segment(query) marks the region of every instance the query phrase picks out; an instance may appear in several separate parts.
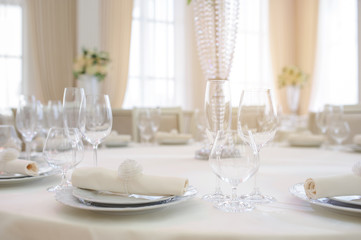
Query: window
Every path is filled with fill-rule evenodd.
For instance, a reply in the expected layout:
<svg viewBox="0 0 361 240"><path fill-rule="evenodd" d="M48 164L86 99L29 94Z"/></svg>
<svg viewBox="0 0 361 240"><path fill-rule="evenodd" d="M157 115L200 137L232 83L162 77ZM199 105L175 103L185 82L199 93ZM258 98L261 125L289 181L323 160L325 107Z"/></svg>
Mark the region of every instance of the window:
<svg viewBox="0 0 361 240"><path fill-rule="evenodd" d="M174 40L174 0L134 0L130 57L130 61L128 83L126 94L123 106L125 108L131 108L134 106L169 106L176 105L176 99L174 65L175 59Z"/></svg>
<svg viewBox="0 0 361 240"><path fill-rule="evenodd" d="M20 86L22 79L23 52L22 47L22 37L23 33L22 26L23 17L22 8L18 1L4 0L0 0L0 30L1 34L0 43L0 86L1 84L0 93L0 107L17 107L18 97L20 93Z"/></svg>
<svg viewBox="0 0 361 240"><path fill-rule="evenodd" d="M230 74L232 101L233 106L238 106L241 92L241 89L250 88L267 88L274 89L273 78L271 67L271 63L269 47L268 20L268 0L240 0L240 6L237 41L231 72Z"/></svg>
<svg viewBox="0 0 361 240"><path fill-rule="evenodd" d="M358 64L357 55L358 51L357 24L357 0L344 1L342 0L321 0L319 7L318 40L314 80L315 82L313 90L310 109L316 111L325 104L357 104L358 100L358 72L357 68Z"/></svg>

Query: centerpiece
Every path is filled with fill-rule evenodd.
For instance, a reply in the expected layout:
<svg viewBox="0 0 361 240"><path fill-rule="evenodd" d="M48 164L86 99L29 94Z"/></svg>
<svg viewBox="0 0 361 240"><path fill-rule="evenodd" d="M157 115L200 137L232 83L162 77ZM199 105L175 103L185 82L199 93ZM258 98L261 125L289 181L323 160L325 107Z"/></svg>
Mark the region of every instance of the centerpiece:
<svg viewBox="0 0 361 240"><path fill-rule="evenodd" d="M75 59L73 67L73 74L77 81L77 87L84 88L86 94L91 94L96 95L100 93L100 82L104 80L107 75L108 71L109 63L110 61L108 53L103 51L91 50L84 48L82 50L82 54Z"/></svg>
<svg viewBox="0 0 361 240"><path fill-rule="evenodd" d="M286 88L287 100L288 106L292 114L295 115L297 114L299 106L300 92L300 90L308 80L308 75L301 70L301 69L296 66L290 65L292 66L287 66L283 67L281 74L278 77L278 85L280 89L282 88Z"/></svg>

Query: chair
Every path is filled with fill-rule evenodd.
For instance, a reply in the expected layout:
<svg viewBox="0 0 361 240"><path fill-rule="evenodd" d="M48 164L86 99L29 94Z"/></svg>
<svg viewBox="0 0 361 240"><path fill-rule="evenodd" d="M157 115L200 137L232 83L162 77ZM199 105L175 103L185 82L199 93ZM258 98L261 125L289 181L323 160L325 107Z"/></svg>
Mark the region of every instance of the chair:
<svg viewBox="0 0 361 240"><path fill-rule="evenodd" d="M169 132L173 129L175 129L180 133L184 133L184 124L183 113L181 107L174 107L170 108L161 108L161 115L160 126L158 130L159 131ZM139 129L138 131L137 123L138 113L141 108L133 108L132 112L132 116L133 122L132 124L134 141L139 142L140 140Z"/></svg>
<svg viewBox="0 0 361 240"><path fill-rule="evenodd" d="M358 113L354 111L344 111L344 115L343 116L344 120L348 122L350 129L350 134L347 139L342 143L344 144L348 144L352 143L352 140L355 134L361 134L361 112L359 113ZM316 113L314 112L310 112L309 115L308 128L311 132L315 134L319 134L321 133L319 129L316 124Z"/></svg>
<svg viewBox="0 0 361 240"><path fill-rule="evenodd" d="M134 141L135 141L133 133L133 117L132 110L128 110L122 109L118 108L120 109L112 109L113 119L113 125L112 129L116 131L120 134L124 134L131 135L133 140Z"/></svg>

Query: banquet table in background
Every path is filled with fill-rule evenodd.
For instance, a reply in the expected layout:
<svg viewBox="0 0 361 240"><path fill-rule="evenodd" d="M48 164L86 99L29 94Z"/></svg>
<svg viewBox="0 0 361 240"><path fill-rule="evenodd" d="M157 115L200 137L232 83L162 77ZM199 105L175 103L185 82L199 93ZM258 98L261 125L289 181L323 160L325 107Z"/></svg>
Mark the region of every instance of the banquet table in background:
<svg viewBox="0 0 361 240"><path fill-rule="evenodd" d="M71 208L56 201L53 194L45 189L59 181L59 177L50 177L24 184L0 185L0 239L164 239L361 239L361 216L351 216L330 211L324 208L313 208L310 204L295 197L289 191L290 187L312 176L349 173L354 162L361 159L361 154L352 152L341 152L310 148L266 147L262 153L262 162L258 177L259 185L264 192L275 197L277 202L257 207L253 211L236 214L223 212L213 207L211 203L201 200L202 195L211 192L214 188L214 176L209 167L207 161L194 159L194 151L200 147L195 145L173 146L143 146L135 144L125 148L100 149L99 154L99 166L116 169L122 160L131 159L139 161L143 166L144 172L156 175L188 177L190 184L198 189L198 195L190 200L161 210L130 215L107 214ZM253 183L252 179L239 188L239 194L250 192ZM91 151L88 151L81 165L92 165ZM229 193L230 187L223 183L223 190Z"/></svg>

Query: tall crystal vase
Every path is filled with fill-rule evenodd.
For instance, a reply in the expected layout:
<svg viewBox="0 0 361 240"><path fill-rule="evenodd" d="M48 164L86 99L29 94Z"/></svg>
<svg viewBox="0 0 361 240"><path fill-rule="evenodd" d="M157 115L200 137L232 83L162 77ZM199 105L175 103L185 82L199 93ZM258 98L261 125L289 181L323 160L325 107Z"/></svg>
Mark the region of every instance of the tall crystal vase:
<svg viewBox="0 0 361 240"><path fill-rule="evenodd" d="M192 3L194 7L194 19L196 40L198 53L203 73L207 80L217 79L220 80L224 80L228 79L232 63L234 50L236 41L239 7L239 0L194 0Z"/></svg>

